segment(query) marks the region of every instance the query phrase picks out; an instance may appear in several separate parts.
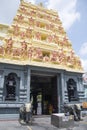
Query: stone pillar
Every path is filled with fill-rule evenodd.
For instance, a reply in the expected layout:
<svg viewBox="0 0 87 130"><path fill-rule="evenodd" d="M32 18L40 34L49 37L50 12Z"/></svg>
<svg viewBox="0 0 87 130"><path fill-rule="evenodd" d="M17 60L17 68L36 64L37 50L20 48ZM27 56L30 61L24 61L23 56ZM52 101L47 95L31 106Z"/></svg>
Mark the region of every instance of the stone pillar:
<svg viewBox="0 0 87 130"><path fill-rule="evenodd" d="M28 70L27 74L28 72L27 77L27 102L30 102L30 79L31 75L30 68L28 66Z"/></svg>
<svg viewBox="0 0 87 130"><path fill-rule="evenodd" d="M61 90L62 94L61 92L62 96L61 99L62 103L63 103L65 99L64 96L65 87L64 80L64 75L65 74L61 73Z"/></svg>
<svg viewBox="0 0 87 130"><path fill-rule="evenodd" d="M57 88L58 100L58 112L60 112L60 96L61 98L60 89L60 75L57 75Z"/></svg>
<svg viewBox="0 0 87 130"><path fill-rule="evenodd" d="M62 72L61 75L60 73L57 77L57 83L58 97L58 111L60 114L61 110L61 106L64 101L64 76Z"/></svg>
<svg viewBox="0 0 87 130"><path fill-rule="evenodd" d="M3 88L4 80L4 75L3 77L4 70L0 70L0 88Z"/></svg>
<svg viewBox="0 0 87 130"><path fill-rule="evenodd" d="M4 70L0 70L0 100L1 102L4 98L3 94L4 92L4 87L3 89L4 83L4 75L3 77Z"/></svg>

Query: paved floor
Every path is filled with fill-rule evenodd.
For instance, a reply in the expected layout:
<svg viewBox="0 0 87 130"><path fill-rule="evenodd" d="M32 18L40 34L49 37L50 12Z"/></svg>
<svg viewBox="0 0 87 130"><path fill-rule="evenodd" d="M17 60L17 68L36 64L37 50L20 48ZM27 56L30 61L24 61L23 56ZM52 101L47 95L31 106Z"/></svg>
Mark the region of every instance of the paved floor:
<svg viewBox="0 0 87 130"><path fill-rule="evenodd" d="M85 117L84 116L83 121L79 121L74 123L76 124L72 127L68 128L62 128L60 129L52 125L51 124L51 118L49 117L41 117L39 118L34 118L33 124L31 125L22 125L17 121L19 120L3 120L1 121L0 119L0 130L87 130L87 117Z"/></svg>

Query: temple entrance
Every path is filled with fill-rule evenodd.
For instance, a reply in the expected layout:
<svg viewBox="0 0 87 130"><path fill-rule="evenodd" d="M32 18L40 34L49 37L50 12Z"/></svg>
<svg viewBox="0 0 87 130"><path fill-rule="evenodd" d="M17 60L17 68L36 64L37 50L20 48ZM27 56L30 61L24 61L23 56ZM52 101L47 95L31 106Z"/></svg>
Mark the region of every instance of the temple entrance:
<svg viewBox="0 0 87 130"><path fill-rule="evenodd" d="M36 75L32 75L31 78L31 97L33 97L33 114L38 115L42 114L47 115L51 114L53 112L58 112L58 102L57 98L58 100L57 95L58 97L57 92L57 77L55 76L50 76Z"/></svg>

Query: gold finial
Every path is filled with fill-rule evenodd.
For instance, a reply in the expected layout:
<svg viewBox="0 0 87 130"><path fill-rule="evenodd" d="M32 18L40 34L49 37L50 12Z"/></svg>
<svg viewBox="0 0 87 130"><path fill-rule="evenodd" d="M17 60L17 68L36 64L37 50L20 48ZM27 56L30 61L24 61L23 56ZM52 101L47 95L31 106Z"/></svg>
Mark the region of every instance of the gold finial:
<svg viewBox="0 0 87 130"><path fill-rule="evenodd" d="M41 2L40 1L39 6L43 7L43 3Z"/></svg>
<svg viewBox="0 0 87 130"><path fill-rule="evenodd" d="M25 0L20 0L20 2L23 2Z"/></svg>

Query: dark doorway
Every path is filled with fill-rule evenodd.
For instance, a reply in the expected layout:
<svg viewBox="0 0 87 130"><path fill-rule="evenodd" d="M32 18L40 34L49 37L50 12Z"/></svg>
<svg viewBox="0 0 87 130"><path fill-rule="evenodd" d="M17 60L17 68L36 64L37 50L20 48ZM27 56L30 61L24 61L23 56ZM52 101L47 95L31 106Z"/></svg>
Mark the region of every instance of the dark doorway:
<svg viewBox="0 0 87 130"><path fill-rule="evenodd" d="M53 112L58 112L58 107L57 92L57 77L55 76L50 76L36 75L32 75L31 78L31 97L33 97L33 114L43 114L48 115L52 113Z"/></svg>
<svg viewBox="0 0 87 130"><path fill-rule="evenodd" d="M68 95L69 102L74 101L78 101L78 96L76 83L73 79L69 79L67 83L67 87Z"/></svg>

